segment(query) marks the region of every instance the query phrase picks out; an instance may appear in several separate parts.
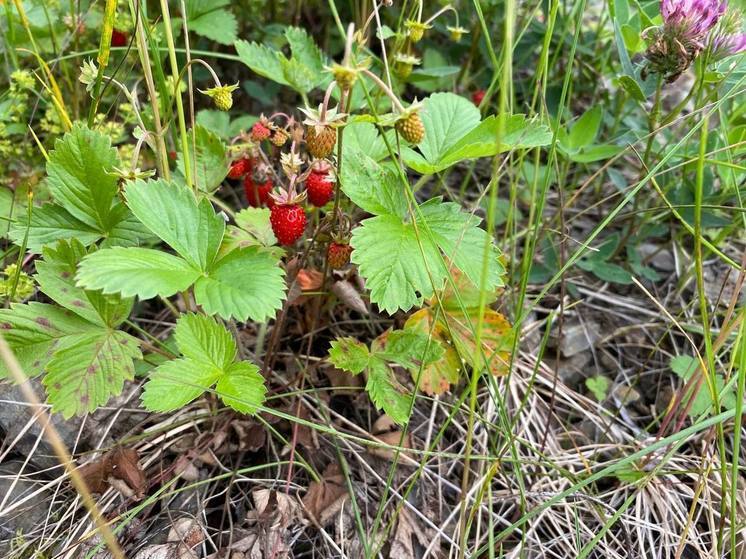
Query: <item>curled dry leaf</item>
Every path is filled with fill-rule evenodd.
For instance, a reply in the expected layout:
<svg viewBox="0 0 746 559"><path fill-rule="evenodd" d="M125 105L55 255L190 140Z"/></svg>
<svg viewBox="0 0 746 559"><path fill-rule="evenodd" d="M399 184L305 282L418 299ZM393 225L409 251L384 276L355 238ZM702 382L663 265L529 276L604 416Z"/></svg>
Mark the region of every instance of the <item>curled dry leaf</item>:
<svg viewBox="0 0 746 559"><path fill-rule="evenodd" d="M341 280L333 282L331 289L336 296L351 309L364 315L370 314L361 295L357 288L348 280Z"/></svg>
<svg viewBox="0 0 746 559"><path fill-rule="evenodd" d="M407 432L402 440L402 431L394 421L386 415L382 415L375 422L372 429L373 438L386 446L399 447L406 449L412 447L410 434ZM379 446L373 446L369 448L369 453L380 458L387 460L393 460L396 454L396 449ZM411 459L411 455L403 450L399 452L399 459L406 458Z"/></svg>
<svg viewBox="0 0 746 559"><path fill-rule="evenodd" d="M149 545L137 552L133 559L198 559L199 555L198 548L204 540L204 531L201 525L196 520L189 518L180 518L174 524L169 531L167 542L163 544Z"/></svg>
<svg viewBox="0 0 746 559"><path fill-rule="evenodd" d="M418 520L414 515L407 507L403 507L398 515L396 528L391 545L389 555L390 559L413 559L418 556L415 552L413 537L418 541L421 546L427 548L431 542L429 537L419 524Z"/></svg>
<svg viewBox="0 0 746 559"><path fill-rule="evenodd" d="M321 481L315 481L310 484L308 491L302 501L307 513L321 526L327 525L341 510L349 495L344 477L338 464L332 462L324 471Z"/></svg>
<svg viewBox="0 0 746 559"><path fill-rule="evenodd" d="M148 484L143 471L139 464L139 456L136 450L127 448L116 447L96 460L80 467L79 472L92 492L97 493L102 493L112 485L126 497L134 497L140 500L144 495Z"/></svg>

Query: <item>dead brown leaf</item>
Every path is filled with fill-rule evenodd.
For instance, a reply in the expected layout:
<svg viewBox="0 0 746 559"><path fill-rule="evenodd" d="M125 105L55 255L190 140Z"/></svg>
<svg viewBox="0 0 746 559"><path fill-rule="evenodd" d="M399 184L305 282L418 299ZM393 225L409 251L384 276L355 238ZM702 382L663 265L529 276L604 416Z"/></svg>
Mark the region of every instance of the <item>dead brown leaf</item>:
<svg viewBox="0 0 746 559"><path fill-rule="evenodd" d="M344 303L353 310L365 315L369 314L368 308L366 307L365 303L360 294L360 293L352 283L346 280L342 280L340 281L335 281L331 287L331 291Z"/></svg>
<svg viewBox="0 0 746 559"><path fill-rule="evenodd" d="M397 526L393 536L389 554L390 559L412 559L416 558L414 546L413 537L424 547L427 548L431 541L425 530L423 530L415 516L407 507L403 507L400 511L397 520Z"/></svg>
<svg viewBox="0 0 746 559"><path fill-rule="evenodd" d="M402 441L402 432L394 421L386 415L382 415L375 422L372 429L372 433L375 439L386 445L405 448L411 448L411 437L408 431ZM383 447L371 447L368 452L375 456L388 460L393 460L397 450ZM405 451L400 451L399 456L404 457L411 458L410 454Z"/></svg>
<svg viewBox="0 0 746 559"><path fill-rule="evenodd" d="M327 525L341 510L349 495L344 477L338 464L331 462L324 471L320 482L315 481L310 484L308 491L302 501L307 513L322 526Z"/></svg>
<svg viewBox="0 0 746 559"><path fill-rule="evenodd" d="M92 492L97 493L102 493L112 485L126 497L143 498L148 484L143 471L139 464L139 456L136 450L128 448L116 447L96 460L80 467L79 472Z"/></svg>

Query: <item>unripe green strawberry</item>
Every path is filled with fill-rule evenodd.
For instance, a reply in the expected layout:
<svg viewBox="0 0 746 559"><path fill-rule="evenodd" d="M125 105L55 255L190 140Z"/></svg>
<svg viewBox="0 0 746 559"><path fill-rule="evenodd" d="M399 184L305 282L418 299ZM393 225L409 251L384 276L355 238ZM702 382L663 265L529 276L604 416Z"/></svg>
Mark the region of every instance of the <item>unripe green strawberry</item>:
<svg viewBox="0 0 746 559"><path fill-rule="evenodd" d="M340 269L345 267L350 261L350 257L352 252L352 248L349 244L343 243L333 242L328 245L327 254L327 262L331 269Z"/></svg>
<svg viewBox="0 0 746 559"><path fill-rule="evenodd" d="M238 84L232 85L219 85L204 91L200 90L200 92L210 97L213 101L215 107L222 111L227 111L232 107L233 103L232 92L238 88Z"/></svg>
<svg viewBox="0 0 746 559"><path fill-rule="evenodd" d="M335 128L331 126L316 125L314 126L308 126L306 130L306 142L308 151L313 157L321 159L330 156L335 146L337 136L337 132Z"/></svg>
<svg viewBox="0 0 746 559"><path fill-rule="evenodd" d="M395 125L396 129L406 141L412 144L418 144L424 139L425 133L425 129L419 114L415 111L405 115L397 121Z"/></svg>
<svg viewBox="0 0 746 559"><path fill-rule="evenodd" d="M271 209L270 220L273 232L279 243L285 246L292 245L303 235L307 221L305 212L301 206L296 204L275 204Z"/></svg>

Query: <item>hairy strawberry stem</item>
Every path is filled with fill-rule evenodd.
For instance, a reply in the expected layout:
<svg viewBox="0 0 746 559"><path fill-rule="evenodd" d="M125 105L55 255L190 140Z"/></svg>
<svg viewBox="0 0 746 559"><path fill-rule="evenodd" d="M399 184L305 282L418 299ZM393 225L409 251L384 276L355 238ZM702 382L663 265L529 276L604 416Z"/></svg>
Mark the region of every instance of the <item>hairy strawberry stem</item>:
<svg viewBox="0 0 746 559"><path fill-rule="evenodd" d="M391 100L398 112L402 113L406 111L402 103L389 87L376 75L368 69L362 69L362 72L372 80Z"/></svg>

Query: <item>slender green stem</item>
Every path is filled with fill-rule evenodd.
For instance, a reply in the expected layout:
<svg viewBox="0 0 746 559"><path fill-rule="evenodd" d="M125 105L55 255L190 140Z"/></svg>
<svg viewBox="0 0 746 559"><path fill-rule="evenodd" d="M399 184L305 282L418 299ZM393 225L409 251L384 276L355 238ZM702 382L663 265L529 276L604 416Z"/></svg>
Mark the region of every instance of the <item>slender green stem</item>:
<svg viewBox="0 0 746 559"><path fill-rule="evenodd" d="M171 94L175 96L178 117L180 136L183 151L185 180L188 187L192 189L193 185L191 166L191 159L185 114L181 95L178 89L179 78L180 74L177 61L172 29L170 14L167 0L160 0L161 9L163 20L163 25L167 41L169 58L174 86L174 90Z"/></svg>

